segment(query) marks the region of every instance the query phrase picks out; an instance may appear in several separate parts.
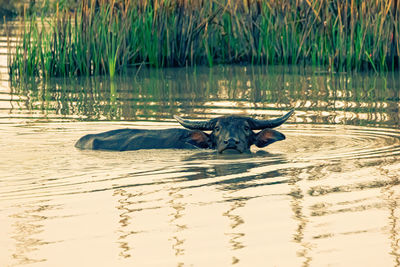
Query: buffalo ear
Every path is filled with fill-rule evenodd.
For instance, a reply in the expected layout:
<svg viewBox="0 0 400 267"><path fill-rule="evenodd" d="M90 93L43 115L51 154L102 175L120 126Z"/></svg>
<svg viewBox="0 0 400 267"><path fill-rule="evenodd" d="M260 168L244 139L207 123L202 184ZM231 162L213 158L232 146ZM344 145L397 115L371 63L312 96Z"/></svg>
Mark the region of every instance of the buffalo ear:
<svg viewBox="0 0 400 267"><path fill-rule="evenodd" d="M255 143L254 143L256 146L261 148L273 143L277 141L280 141L285 139L285 135L275 130L269 129L265 129L257 133Z"/></svg>
<svg viewBox="0 0 400 267"><path fill-rule="evenodd" d="M209 148L210 146L210 139L208 135L201 131L197 130L195 131L191 131L189 138L189 143L191 143L191 144L201 148Z"/></svg>

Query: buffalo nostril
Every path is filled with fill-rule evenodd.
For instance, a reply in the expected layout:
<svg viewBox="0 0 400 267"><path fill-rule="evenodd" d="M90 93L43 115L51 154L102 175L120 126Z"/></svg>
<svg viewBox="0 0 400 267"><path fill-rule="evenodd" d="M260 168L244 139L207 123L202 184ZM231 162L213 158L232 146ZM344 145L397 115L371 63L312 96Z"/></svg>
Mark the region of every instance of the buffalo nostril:
<svg viewBox="0 0 400 267"><path fill-rule="evenodd" d="M225 145L226 144L229 145L227 144L233 145L237 145L241 142L237 139L233 138L229 138L229 139L223 141Z"/></svg>

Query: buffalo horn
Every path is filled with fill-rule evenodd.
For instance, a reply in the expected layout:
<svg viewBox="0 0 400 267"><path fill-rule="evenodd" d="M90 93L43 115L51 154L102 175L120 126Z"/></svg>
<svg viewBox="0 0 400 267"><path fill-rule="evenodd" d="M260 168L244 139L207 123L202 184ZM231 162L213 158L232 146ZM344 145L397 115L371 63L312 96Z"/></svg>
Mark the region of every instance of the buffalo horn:
<svg viewBox="0 0 400 267"><path fill-rule="evenodd" d="M176 115L174 115L174 118L184 127L193 130L212 130L213 128L209 121L200 121L186 120Z"/></svg>
<svg viewBox="0 0 400 267"><path fill-rule="evenodd" d="M275 119L269 120L264 120L250 119L251 125L252 130L261 130L267 128L274 128L281 125L282 124L294 113L294 109L293 109L283 116Z"/></svg>

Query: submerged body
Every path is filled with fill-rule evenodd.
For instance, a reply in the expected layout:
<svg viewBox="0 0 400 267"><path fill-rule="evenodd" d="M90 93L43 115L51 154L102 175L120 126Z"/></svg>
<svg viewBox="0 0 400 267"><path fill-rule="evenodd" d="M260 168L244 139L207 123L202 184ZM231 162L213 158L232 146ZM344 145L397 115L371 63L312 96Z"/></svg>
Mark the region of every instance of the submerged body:
<svg viewBox="0 0 400 267"><path fill-rule="evenodd" d="M208 148L207 144L196 143L193 139L193 136L196 132L185 129L146 130L144 129L118 129L96 134L88 134L79 139L75 145L75 147L82 149L103 150L108 150L123 151L145 149L183 149Z"/></svg>
<svg viewBox="0 0 400 267"><path fill-rule="evenodd" d="M258 147L264 147L276 141L284 140L285 136L281 133L271 129L282 124L295 112L292 110L285 115L279 118L271 120L256 120L248 117L236 116L226 116L220 117L207 121L195 121L185 120L177 116L174 116L177 121L187 129L177 129L177 128L161 130L129 129L123 129L108 131L103 133L86 135L79 139L75 145L78 148L82 149L123 151L145 149L189 149L202 148L215 149L220 153L231 151L242 153L250 151L250 147L254 144ZM252 130L260 130L258 133ZM208 133L203 131L211 131Z"/></svg>

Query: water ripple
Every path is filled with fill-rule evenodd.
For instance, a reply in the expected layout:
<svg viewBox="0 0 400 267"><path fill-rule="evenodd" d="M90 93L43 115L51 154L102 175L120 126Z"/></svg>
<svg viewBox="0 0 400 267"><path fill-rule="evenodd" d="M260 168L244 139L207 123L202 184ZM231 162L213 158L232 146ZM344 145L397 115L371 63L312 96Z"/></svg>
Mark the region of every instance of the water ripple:
<svg viewBox="0 0 400 267"><path fill-rule="evenodd" d="M300 125L286 131L289 138L295 139L295 147L289 147L294 150L292 155L296 154L294 160L302 160L306 161L313 160L339 160L352 159L373 158L395 156L400 154L400 131L393 129L373 128L345 126L308 126Z"/></svg>
<svg viewBox="0 0 400 267"><path fill-rule="evenodd" d="M189 190L203 187L229 191L260 187L277 187L291 182L291 178L287 175L295 170L302 170L341 161L393 157L400 155L400 131L391 129L343 126L303 125L288 125L280 129L288 136L285 141L270 146L266 149L254 149L252 154L238 155L219 155L211 151L165 150L118 152L82 151L73 148L73 142L85 132L86 125L72 123L65 125L53 124L52 130L47 123L46 130L41 130L41 125L21 127L10 126L14 130L4 129L3 134L13 136L15 141L8 143L6 135L1 145L7 151L17 151L6 155L11 161L1 163L4 170L0 182L0 200L49 197L97 192L135 187L149 194L160 192L165 187L177 187ZM94 124L99 128L115 127L113 125L105 125ZM283 194L287 193L285 188L279 191Z"/></svg>

